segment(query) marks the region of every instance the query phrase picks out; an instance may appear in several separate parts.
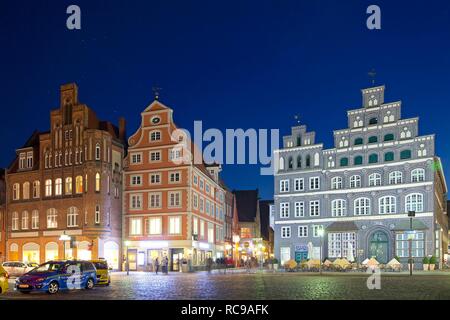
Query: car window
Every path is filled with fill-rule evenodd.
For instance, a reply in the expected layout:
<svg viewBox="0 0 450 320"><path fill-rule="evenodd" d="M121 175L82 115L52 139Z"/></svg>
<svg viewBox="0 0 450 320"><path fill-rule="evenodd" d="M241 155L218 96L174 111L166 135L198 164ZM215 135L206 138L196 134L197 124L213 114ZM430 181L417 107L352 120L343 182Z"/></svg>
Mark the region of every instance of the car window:
<svg viewBox="0 0 450 320"><path fill-rule="evenodd" d="M4 264L3 262L3 267L10 267L11 265L11 263L5 262Z"/></svg>
<svg viewBox="0 0 450 320"><path fill-rule="evenodd" d="M96 270L95 269L94 265L92 263L88 262L84 262L83 265L83 271L87 272L92 271Z"/></svg>
<svg viewBox="0 0 450 320"><path fill-rule="evenodd" d="M62 265L63 264L59 263L50 262L48 263L43 264L37 268L36 268L33 270L33 274L35 271L36 273L41 272L48 272L57 271L61 269Z"/></svg>
<svg viewBox="0 0 450 320"><path fill-rule="evenodd" d="M94 265L97 270L107 270L108 268L108 266L106 262L94 262Z"/></svg>

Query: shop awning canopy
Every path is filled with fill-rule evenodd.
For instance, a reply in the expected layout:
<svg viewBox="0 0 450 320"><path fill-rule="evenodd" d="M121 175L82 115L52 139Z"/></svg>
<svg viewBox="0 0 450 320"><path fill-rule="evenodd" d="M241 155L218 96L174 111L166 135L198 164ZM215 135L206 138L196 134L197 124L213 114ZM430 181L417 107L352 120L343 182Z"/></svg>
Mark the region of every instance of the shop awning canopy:
<svg viewBox="0 0 450 320"><path fill-rule="evenodd" d="M341 232L356 231L359 229L353 221L343 221L341 222L334 222L327 227L326 230L328 232Z"/></svg>
<svg viewBox="0 0 450 320"><path fill-rule="evenodd" d="M395 223L395 226L393 230L398 231L406 231L411 230L410 225L410 219L402 221ZM425 230L429 229L422 221L417 219L413 219L412 229L415 230Z"/></svg>

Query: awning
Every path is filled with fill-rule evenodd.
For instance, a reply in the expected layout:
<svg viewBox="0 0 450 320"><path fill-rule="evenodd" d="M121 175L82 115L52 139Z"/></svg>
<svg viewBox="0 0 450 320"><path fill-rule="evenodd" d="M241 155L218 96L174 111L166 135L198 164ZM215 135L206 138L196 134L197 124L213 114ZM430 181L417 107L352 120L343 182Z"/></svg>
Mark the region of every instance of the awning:
<svg viewBox="0 0 450 320"><path fill-rule="evenodd" d="M410 226L410 222L409 220L405 220L397 223L395 223L395 228L394 226L393 230L398 231L406 231L411 230ZM417 219L413 219L413 223L412 228L414 230L425 230L429 229L422 221Z"/></svg>
<svg viewBox="0 0 450 320"><path fill-rule="evenodd" d="M353 221L343 221L341 222L334 222L327 227L326 226L326 231L329 232L342 232L355 231L359 230L359 229Z"/></svg>

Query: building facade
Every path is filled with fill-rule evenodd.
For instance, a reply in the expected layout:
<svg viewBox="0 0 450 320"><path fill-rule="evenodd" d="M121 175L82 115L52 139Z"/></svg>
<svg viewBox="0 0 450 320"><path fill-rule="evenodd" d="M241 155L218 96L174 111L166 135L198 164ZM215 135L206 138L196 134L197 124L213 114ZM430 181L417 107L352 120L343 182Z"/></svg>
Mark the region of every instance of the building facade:
<svg viewBox="0 0 450 320"><path fill-rule="evenodd" d="M169 269L176 271L180 269L179 263L185 261L195 268L205 266L208 258L214 259L223 257L224 251L225 195L226 191L219 181L220 168L216 166L207 166L194 163L194 155L201 155L187 135L177 128L173 120L173 110L156 100L141 113L141 126L129 139L129 152L125 160L124 225L125 254L128 258L129 270L152 270L156 257L160 261L167 256L169 260Z"/></svg>
<svg viewBox="0 0 450 320"><path fill-rule="evenodd" d="M325 258L352 257L360 262L367 258L375 257L380 263L385 263L397 255L402 263L408 262L410 239L412 244L411 252L415 263L421 264L423 256L436 256L441 263L447 257L448 225L446 203L447 188L440 159L435 155L435 135L419 135L418 118L401 119L401 102L384 103L385 86L379 86L362 90L362 108L348 111L348 128L334 131L334 148L324 150L323 145L315 142L315 133L307 131L304 125L293 127L290 135L283 137L283 148L275 152L276 169L275 176L275 212L274 216L275 238L275 255L282 262L292 259L299 261L306 258ZM411 231L408 212L415 212Z"/></svg>
<svg viewBox="0 0 450 320"><path fill-rule="evenodd" d="M74 84L62 85L60 91L60 107L50 112L50 130L46 132L34 132L25 145L16 150L17 156L7 170L6 179L7 201L7 259L42 263L48 260L70 258L87 259L105 257L116 270L121 266L121 255L122 160L124 156L125 136L125 121L121 119L119 129L109 122L99 121L92 109L78 101L78 87ZM70 237L70 241L59 240L63 234Z"/></svg>
<svg viewBox="0 0 450 320"><path fill-rule="evenodd" d="M5 173L5 169L0 169L0 263L4 262L6 259L6 188Z"/></svg>

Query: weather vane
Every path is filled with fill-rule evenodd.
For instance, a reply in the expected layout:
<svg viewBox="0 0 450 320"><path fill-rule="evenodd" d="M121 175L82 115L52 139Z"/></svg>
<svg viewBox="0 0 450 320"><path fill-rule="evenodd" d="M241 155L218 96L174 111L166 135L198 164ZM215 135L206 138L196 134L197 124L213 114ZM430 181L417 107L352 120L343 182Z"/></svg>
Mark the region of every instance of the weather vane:
<svg viewBox="0 0 450 320"><path fill-rule="evenodd" d="M376 69L373 69L369 72L368 73L369 76L372 80L371 79L372 85L375 85L375 78L377 74L375 70Z"/></svg>
<svg viewBox="0 0 450 320"><path fill-rule="evenodd" d="M155 98L155 100L158 100L160 95L160 91L163 89L157 86L154 87L152 87L152 90L154 94Z"/></svg>

